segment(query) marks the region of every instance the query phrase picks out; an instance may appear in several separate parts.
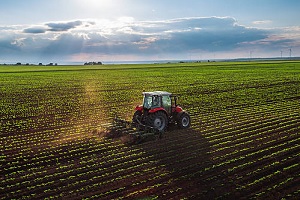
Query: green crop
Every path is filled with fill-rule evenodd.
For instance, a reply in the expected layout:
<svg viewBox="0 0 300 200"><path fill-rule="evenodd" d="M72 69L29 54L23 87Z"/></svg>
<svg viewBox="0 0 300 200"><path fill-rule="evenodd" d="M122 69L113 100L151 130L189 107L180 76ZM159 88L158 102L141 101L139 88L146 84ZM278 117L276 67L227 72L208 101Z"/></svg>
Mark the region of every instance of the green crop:
<svg viewBox="0 0 300 200"><path fill-rule="evenodd" d="M267 62L182 63L174 64L128 65L76 66L0 66L0 151L0 199L142 199L266 199L275 197L279 199L299 198L300 108L300 62L295 61ZM179 104L190 113L192 124L189 130L169 130L162 139L149 141L138 145L130 146L123 144L121 140L105 139L95 130L113 119L117 113L119 117L131 120L135 106L142 103L142 92L156 90L168 91L180 95Z"/></svg>

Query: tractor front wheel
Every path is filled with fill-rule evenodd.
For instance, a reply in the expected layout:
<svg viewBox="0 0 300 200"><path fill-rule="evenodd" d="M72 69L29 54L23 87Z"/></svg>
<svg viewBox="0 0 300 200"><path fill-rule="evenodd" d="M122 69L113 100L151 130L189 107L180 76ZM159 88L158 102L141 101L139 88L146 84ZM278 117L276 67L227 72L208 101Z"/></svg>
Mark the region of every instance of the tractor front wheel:
<svg viewBox="0 0 300 200"><path fill-rule="evenodd" d="M188 113L185 113L181 114L177 121L177 124L179 128L184 129L189 128L190 126L190 117Z"/></svg>
<svg viewBox="0 0 300 200"><path fill-rule="evenodd" d="M159 112L154 113L149 116L147 121L147 125L155 128L159 130L157 131L163 131L167 128L168 122L168 121L167 117L165 113L161 111L157 111Z"/></svg>

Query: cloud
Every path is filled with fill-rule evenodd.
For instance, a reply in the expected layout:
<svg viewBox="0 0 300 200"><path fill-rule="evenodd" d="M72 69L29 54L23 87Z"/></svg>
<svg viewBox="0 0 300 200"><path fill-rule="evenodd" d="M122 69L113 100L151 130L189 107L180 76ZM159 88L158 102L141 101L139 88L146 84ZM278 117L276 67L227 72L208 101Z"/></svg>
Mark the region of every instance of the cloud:
<svg viewBox="0 0 300 200"><path fill-rule="evenodd" d="M22 31L25 33L39 34L49 32L64 32L77 28L81 26L88 27L95 24L95 22L88 22L77 20L78 21L64 22L53 22L45 23L44 25L40 26L35 26L27 28L26 28Z"/></svg>
<svg viewBox="0 0 300 200"><path fill-rule="evenodd" d="M264 25L264 26L268 25L272 25L273 21L269 20L261 20L259 21L253 21L252 24L256 26L259 26Z"/></svg>
<svg viewBox="0 0 300 200"><path fill-rule="evenodd" d="M18 45L16 45L12 42L5 40L1 40L0 38L0 53L3 55L9 55L9 54L20 50Z"/></svg>
<svg viewBox="0 0 300 200"><path fill-rule="evenodd" d="M22 31L25 33L31 33L35 34L44 33L47 31L47 28L43 27L29 27L31 28L26 28Z"/></svg>
<svg viewBox="0 0 300 200"><path fill-rule="evenodd" d="M169 48L169 50L180 52L183 52L189 50L219 51L230 50L236 48L240 43L248 41L254 41L268 37L266 31L252 28L248 28L243 26L238 25L235 19L231 18L220 18L214 17L210 18L193 18L181 19L174 23L169 24L174 29L167 30L168 38L158 42L162 42L166 45L159 44Z"/></svg>
<svg viewBox="0 0 300 200"><path fill-rule="evenodd" d="M80 22L79 20L77 21L68 22L60 23L56 23L54 22L45 24L49 27L49 31L55 31L53 32L62 31L67 31L71 29L73 29L83 24L81 20Z"/></svg>
<svg viewBox="0 0 300 200"><path fill-rule="evenodd" d="M118 35L106 35L110 41L115 41L114 43L116 44L121 41L121 44L114 49L117 54L123 49L125 44L134 53L140 53L142 48L144 53L150 54L154 54L157 52L178 53L183 53L187 51L220 51L231 50L237 47L241 43L254 41L266 38L268 33L264 30L245 27L237 24L237 22L234 18L226 17L211 17L207 18L184 18L161 21L133 22L126 24L120 27L114 27L112 32Z"/></svg>
<svg viewBox="0 0 300 200"><path fill-rule="evenodd" d="M192 52L196 55L207 53L220 54L226 52L230 52L235 56L243 52L249 52L249 49L264 52L274 52L291 45L297 49L300 44L300 27L293 27L292 31L290 27L273 29L250 28L239 24L235 18L229 17L197 17L183 18L155 21L138 21L130 17L124 17L114 21L104 20L77 20L66 22L49 22L39 25L0 27L0 51L1 55L17 55L25 54L29 57L48 58L53 58L63 60L76 57L80 60L80 55L84 55L85 59L89 55L98 59L110 57L114 59L129 57L151 58L158 57L167 59L171 57L181 59L181 56Z"/></svg>
<svg viewBox="0 0 300 200"><path fill-rule="evenodd" d="M253 21L252 24L259 25L270 24L273 22L270 20L262 20L260 21Z"/></svg>

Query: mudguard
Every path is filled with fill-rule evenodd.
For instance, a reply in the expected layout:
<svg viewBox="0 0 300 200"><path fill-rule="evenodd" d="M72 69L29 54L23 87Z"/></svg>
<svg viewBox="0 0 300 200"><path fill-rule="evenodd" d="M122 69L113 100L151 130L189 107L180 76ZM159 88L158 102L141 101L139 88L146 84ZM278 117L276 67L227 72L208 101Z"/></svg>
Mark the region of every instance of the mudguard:
<svg viewBox="0 0 300 200"><path fill-rule="evenodd" d="M137 106L136 106L135 110L140 111L142 112L143 110L143 106L139 105Z"/></svg>
<svg viewBox="0 0 300 200"><path fill-rule="evenodd" d="M186 113L187 114L189 113L184 110L183 110L179 112L178 112L175 118L176 118L177 121L182 115Z"/></svg>

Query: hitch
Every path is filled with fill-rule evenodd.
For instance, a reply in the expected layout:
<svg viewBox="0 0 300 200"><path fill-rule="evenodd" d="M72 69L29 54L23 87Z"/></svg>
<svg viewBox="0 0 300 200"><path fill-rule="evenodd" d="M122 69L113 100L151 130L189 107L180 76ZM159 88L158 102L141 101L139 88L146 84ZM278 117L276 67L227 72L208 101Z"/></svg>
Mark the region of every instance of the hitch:
<svg viewBox="0 0 300 200"><path fill-rule="evenodd" d="M157 128L146 125L142 123L141 122L138 118L136 118L137 124L120 118L116 115L113 120L112 126L109 127L109 134L107 134L108 139L109 138L116 138L126 136L128 137L128 141L125 143L132 144L137 144L141 142L150 136L154 136L158 135L160 139L161 137L162 139L163 131L159 131Z"/></svg>

